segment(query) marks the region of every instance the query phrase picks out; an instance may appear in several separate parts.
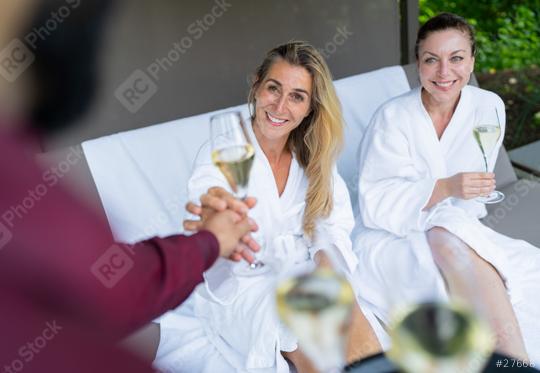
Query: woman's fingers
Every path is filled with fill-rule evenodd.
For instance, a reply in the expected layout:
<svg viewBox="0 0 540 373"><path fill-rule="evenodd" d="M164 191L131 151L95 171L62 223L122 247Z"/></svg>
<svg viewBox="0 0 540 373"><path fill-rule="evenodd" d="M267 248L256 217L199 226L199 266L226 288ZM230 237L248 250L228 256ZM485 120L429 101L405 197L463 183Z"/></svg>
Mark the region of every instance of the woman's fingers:
<svg viewBox="0 0 540 373"><path fill-rule="evenodd" d="M227 208L231 209L240 214L245 215L248 213L249 209L255 205L256 201L253 197L247 197L247 204L239 200L233 195L222 188L218 187L213 187L208 190L208 193L201 197L201 202L204 207L210 207L215 209L221 211Z"/></svg>
<svg viewBox="0 0 540 373"><path fill-rule="evenodd" d="M213 209L217 211L224 211L227 207L227 202L223 199L207 193L208 194L203 194L200 198L201 204L203 208L209 208Z"/></svg>
<svg viewBox="0 0 540 373"><path fill-rule="evenodd" d="M463 194L465 199L470 199L475 198L481 196L487 196L495 190L495 185L490 185L492 186L484 187L472 187L466 188Z"/></svg>
<svg viewBox="0 0 540 373"><path fill-rule="evenodd" d="M243 202L246 204L249 209L253 208L256 205L257 201L255 197L246 197Z"/></svg>
<svg viewBox="0 0 540 373"><path fill-rule="evenodd" d="M255 206L257 201L254 197L248 197L243 201L238 200L235 196L220 187L213 187L208 190L209 191L200 197L201 207L191 202L186 205L186 209L191 213L200 216L203 209L212 209L218 211L223 211L228 208L242 215L247 215L248 211Z"/></svg>
<svg viewBox="0 0 540 373"><path fill-rule="evenodd" d="M250 248L249 248L242 243L239 243L236 247L233 252L229 257L230 260L235 261L241 261L242 259L248 261L246 262L251 263L254 261L254 257Z"/></svg>
<svg viewBox="0 0 540 373"><path fill-rule="evenodd" d="M245 248L244 247L240 253L241 257L249 263L251 264L252 263L255 261L254 255L252 253L250 249Z"/></svg>
<svg viewBox="0 0 540 373"><path fill-rule="evenodd" d="M242 260L242 256L238 253L233 253L229 258L230 260L235 261L237 262Z"/></svg>
<svg viewBox="0 0 540 373"><path fill-rule="evenodd" d="M465 199L469 199L474 198L481 196L486 196L495 190L496 184L495 178L493 173L466 173L464 179L462 188Z"/></svg>
<svg viewBox="0 0 540 373"><path fill-rule="evenodd" d="M183 225L184 230L192 232L200 230L202 226L202 221L186 220L184 220Z"/></svg>
<svg viewBox="0 0 540 373"><path fill-rule="evenodd" d="M260 245L256 242L257 241L250 236L252 235L246 235L242 238L242 242L252 251L257 252L260 250Z"/></svg>
<svg viewBox="0 0 540 373"><path fill-rule="evenodd" d="M495 175L494 173L490 172L476 172L472 173L464 173L465 176L466 174L469 178L474 179L494 179Z"/></svg>
<svg viewBox="0 0 540 373"><path fill-rule="evenodd" d="M457 174L447 179L448 186L450 191L450 195L462 199L471 199L476 197L489 195L496 188L495 173L475 172L466 172Z"/></svg>
<svg viewBox="0 0 540 373"><path fill-rule="evenodd" d="M185 207L186 210L190 213L194 215L200 216L202 212L201 206L198 205L192 202L188 202Z"/></svg>

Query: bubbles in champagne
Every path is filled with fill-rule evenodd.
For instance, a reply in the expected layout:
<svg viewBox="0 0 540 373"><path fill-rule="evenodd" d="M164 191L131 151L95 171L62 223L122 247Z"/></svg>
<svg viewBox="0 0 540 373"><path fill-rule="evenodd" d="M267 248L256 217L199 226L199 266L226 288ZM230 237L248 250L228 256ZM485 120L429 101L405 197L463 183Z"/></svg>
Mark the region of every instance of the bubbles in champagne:
<svg viewBox="0 0 540 373"><path fill-rule="evenodd" d="M478 125L473 130L474 137L485 155L488 156L493 150L499 139L501 131L499 126L492 125Z"/></svg>
<svg viewBox="0 0 540 373"><path fill-rule="evenodd" d="M248 144L244 145L232 146L217 150L212 153L212 161L220 170L222 172L234 193L241 198L245 197L247 193L247 188L249 180L249 176L254 157L254 150L252 146Z"/></svg>

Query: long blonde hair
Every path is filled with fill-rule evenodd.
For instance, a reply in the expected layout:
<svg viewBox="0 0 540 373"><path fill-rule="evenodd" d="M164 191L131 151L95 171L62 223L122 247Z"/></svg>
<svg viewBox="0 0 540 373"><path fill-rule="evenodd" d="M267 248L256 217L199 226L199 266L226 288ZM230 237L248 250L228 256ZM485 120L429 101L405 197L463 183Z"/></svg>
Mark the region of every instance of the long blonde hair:
<svg viewBox="0 0 540 373"><path fill-rule="evenodd" d="M291 152L294 152L299 163L303 167L308 180L308 188L306 194L306 206L303 219L303 229L309 237L314 238L316 219L323 217L328 217L333 207L333 199L332 170L343 145L343 121L340 104L333 85L331 74L327 65L320 53L311 45L303 41L292 41L275 48L268 52L262 64L256 69L249 94L248 99L253 121L255 114L255 95L261 84L265 79L273 63L279 60L285 61L292 65L304 67L308 71L312 78L311 112L289 136L287 145Z"/></svg>

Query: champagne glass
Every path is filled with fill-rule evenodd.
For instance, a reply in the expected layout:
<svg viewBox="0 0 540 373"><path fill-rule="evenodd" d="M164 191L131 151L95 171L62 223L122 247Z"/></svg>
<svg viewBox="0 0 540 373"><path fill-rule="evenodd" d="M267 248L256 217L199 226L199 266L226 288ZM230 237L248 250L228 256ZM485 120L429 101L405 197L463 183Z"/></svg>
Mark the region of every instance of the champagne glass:
<svg viewBox="0 0 540 373"><path fill-rule="evenodd" d="M247 196L249 179L250 173L254 158L254 149L249 139L245 125L240 112L234 111L217 114L211 117L210 122L212 161L220 170L225 177L235 196L240 199L245 199ZM265 264L257 259L249 265L251 270L262 268Z"/></svg>
<svg viewBox="0 0 540 373"><path fill-rule="evenodd" d="M474 137L479 146L482 153L485 166L485 171L489 173L488 159L492 154L501 135L501 127L499 114L495 106L479 106L475 112L475 125L473 131ZM483 197L477 197L476 200L481 203L490 204L501 202L505 197L503 193L495 190L487 196Z"/></svg>
<svg viewBox="0 0 540 373"><path fill-rule="evenodd" d="M277 286L276 299L278 314L282 320L297 338L300 348L312 362L317 369L322 372L341 372L345 364L345 347L348 327L350 323L352 307L355 297L352 289L347 280L328 267L321 267L312 272L284 280Z"/></svg>
<svg viewBox="0 0 540 373"><path fill-rule="evenodd" d="M389 358L406 372L415 373L447 373L464 371L468 373L481 372L494 348L495 340L486 323L482 320L466 305L457 301L445 302L436 301L422 303L403 308L398 312L390 326L390 336L392 340L392 347L388 353Z"/></svg>
<svg viewBox="0 0 540 373"><path fill-rule="evenodd" d="M406 304L397 287L386 295L392 308L389 326L389 332L392 342L388 357L406 372L415 373L442 373L459 372L476 373L482 370L495 348L496 338L487 322L489 312L481 301L475 279L476 274L468 252L461 247L455 247L452 252L456 259L446 280L447 287L452 290L448 300L443 300L431 291L418 298L418 304ZM434 282L433 287L437 286Z"/></svg>

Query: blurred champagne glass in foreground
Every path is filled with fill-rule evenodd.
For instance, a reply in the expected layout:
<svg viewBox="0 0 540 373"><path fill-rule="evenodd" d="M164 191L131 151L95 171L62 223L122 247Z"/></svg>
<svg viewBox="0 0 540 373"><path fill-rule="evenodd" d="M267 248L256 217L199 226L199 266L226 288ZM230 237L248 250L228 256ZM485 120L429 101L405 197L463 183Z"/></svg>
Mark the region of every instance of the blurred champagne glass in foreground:
<svg viewBox="0 0 540 373"><path fill-rule="evenodd" d="M347 338L347 333L351 318L351 313L355 298L354 293L347 280L328 267L320 267L310 273L285 280L277 287L277 310L281 319L293 333L297 337L300 348L312 362L317 369L322 372L340 372L345 364L345 346Z"/></svg>
<svg viewBox="0 0 540 373"><path fill-rule="evenodd" d="M495 340L486 323L479 318L467 307L457 302L448 303L440 302L428 302L402 309L395 318L390 327L390 334L392 341L392 347L388 354L389 358L408 373L447 373L462 372L473 373L481 371L493 351Z"/></svg>
<svg viewBox="0 0 540 373"><path fill-rule="evenodd" d="M406 372L423 373L441 373L460 372L473 373L481 371L494 350L496 339L487 322L489 312L482 301L477 286L476 273L468 246L464 244L455 236L441 228L428 231L427 236L435 261L443 276L448 298L444 297L435 290L437 284L423 296L418 296L419 304L406 304L398 286L388 295L393 314L390 319L389 332L392 342L388 357Z"/></svg>

